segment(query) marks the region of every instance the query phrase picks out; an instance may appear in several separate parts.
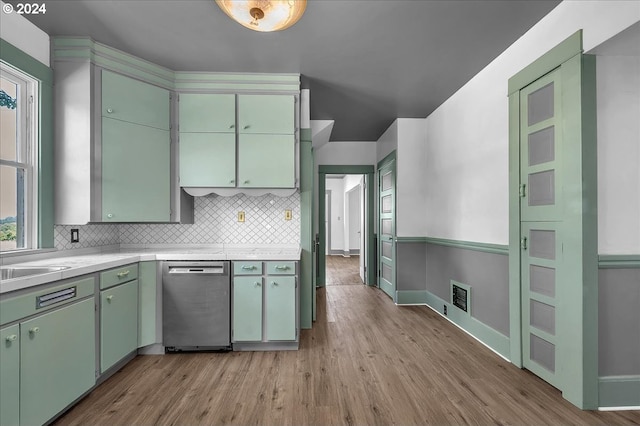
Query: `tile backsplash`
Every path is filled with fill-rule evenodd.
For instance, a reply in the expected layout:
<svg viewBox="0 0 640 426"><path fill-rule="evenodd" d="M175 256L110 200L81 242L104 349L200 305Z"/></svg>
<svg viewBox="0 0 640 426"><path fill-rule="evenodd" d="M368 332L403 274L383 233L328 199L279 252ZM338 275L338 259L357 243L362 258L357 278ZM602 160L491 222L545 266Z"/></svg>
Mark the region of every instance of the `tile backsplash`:
<svg viewBox="0 0 640 426"><path fill-rule="evenodd" d="M287 197L279 197L271 195L257 196L248 196L243 194L227 197L212 195L194 198L194 224L189 225L177 224L157 224L85 225L79 226L55 225L55 243L57 249L62 250L118 244L290 244L300 245L300 196L297 192ZM72 228L78 228L80 232L80 243L70 243L70 233ZM245 222L238 222L237 218L240 211L245 212ZM292 210L292 220L285 220L285 210Z"/></svg>

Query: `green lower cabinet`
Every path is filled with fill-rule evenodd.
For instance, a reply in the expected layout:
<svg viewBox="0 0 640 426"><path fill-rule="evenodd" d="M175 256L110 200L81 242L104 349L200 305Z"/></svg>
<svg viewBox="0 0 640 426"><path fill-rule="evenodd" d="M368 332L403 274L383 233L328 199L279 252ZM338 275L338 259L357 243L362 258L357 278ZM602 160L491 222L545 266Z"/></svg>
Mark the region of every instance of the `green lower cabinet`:
<svg viewBox="0 0 640 426"><path fill-rule="evenodd" d="M64 307L20 323L20 425L40 425L46 422L92 387L95 383L95 306L94 297Z"/></svg>
<svg viewBox="0 0 640 426"><path fill-rule="evenodd" d="M265 318L266 324L266 340L271 341L281 341L296 340L296 278L292 276L267 276L265 292L266 298L265 302L266 308Z"/></svg>
<svg viewBox="0 0 640 426"><path fill-rule="evenodd" d="M238 150L238 187L249 188L295 188L295 135L246 134L239 135Z"/></svg>
<svg viewBox="0 0 640 426"><path fill-rule="evenodd" d="M181 133L179 149L180 179L180 186L187 187L235 187L236 159L236 137L234 133Z"/></svg>
<svg viewBox="0 0 640 426"><path fill-rule="evenodd" d="M233 335L233 341L238 342L258 342L262 340L262 303L263 299L262 280L261 276L249 277L234 277L233 282L233 321L232 325Z"/></svg>
<svg viewBox="0 0 640 426"><path fill-rule="evenodd" d="M100 356L101 372L104 372L138 347L138 280L134 280L127 283L114 287L109 288L100 292L100 317L101 321L100 330Z"/></svg>
<svg viewBox="0 0 640 426"><path fill-rule="evenodd" d="M144 261L139 263L139 276L138 281L139 289L138 312L138 348L157 343L156 338L156 309L157 303L156 299L157 295L157 265L155 261Z"/></svg>
<svg viewBox="0 0 640 426"><path fill-rule="evenodd" d="M0 425L5 426L15 426L19 425L19 403L20 359L20 339L19 324L0 329Z"/></svg>

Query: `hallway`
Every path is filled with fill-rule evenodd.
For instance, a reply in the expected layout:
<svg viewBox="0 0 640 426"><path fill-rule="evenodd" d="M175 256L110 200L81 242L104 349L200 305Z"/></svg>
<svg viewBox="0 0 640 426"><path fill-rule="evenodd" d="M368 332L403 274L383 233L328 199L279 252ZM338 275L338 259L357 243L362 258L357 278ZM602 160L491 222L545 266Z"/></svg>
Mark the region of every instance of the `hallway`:
<svg viewBox="0 0 640 426"><path fill-rule="evenodd" d="M516 424L520 425L563 424L589 424L628 425L640 423L640 412L582 412L563 399L558 391L535 376L505 361L431 310L422 306L398 307L380 290L362 285L332 285L318 290L318 316L312 330L302 330L300 350L281 352L246 352L175 354L162 356L139 356L88 396L55 424L62 425L215 425L219 424L300 425L385 425Z"/></svg>
<svg viewBox="0 0 640 426"><path fill-rule="evenodd" d="M338 256L332 255L334 256L326 256L326 286L343 285L350 285L363 284L362 280L359 275L359 256L355 255L348 257Z"/></svg>

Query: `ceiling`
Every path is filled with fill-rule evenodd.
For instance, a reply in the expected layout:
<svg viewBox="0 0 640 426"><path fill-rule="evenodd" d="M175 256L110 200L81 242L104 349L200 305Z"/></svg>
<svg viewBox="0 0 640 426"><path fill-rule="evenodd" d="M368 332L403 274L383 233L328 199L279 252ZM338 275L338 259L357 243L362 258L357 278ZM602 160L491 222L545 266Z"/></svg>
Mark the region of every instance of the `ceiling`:
<svg viewBox="0 0 640 426"><path fill-rule="evenodd" d="M330 141L376 141L396 117L423 118L429 114L557 5L559 0L516 1L458 0L389 0L363 1L309 0L305 14L297 24L287 30L271 33L253 32L232 21L210 0L48 0L46 14L25 16L49 35L89 36L97 41L174 70L184 71L302 73L303 87L310 89L311 120L334 120ZM23 1L4 0L15 5Z"/></svg>

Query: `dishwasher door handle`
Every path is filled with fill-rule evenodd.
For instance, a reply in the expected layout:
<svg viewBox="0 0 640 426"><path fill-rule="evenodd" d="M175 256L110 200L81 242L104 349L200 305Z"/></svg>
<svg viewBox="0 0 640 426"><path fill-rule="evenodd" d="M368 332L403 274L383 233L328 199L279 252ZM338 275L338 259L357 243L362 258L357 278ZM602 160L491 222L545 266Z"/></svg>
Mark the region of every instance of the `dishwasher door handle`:
<svg viewBox="0 0 640 426"><path fill-rule="evenodd" d="M171 274L202 274L225 275L225 267L201 267L203 268L197 267L190 268L182 267L176 267L174 268L170 267L168 272Z"/></svg>

